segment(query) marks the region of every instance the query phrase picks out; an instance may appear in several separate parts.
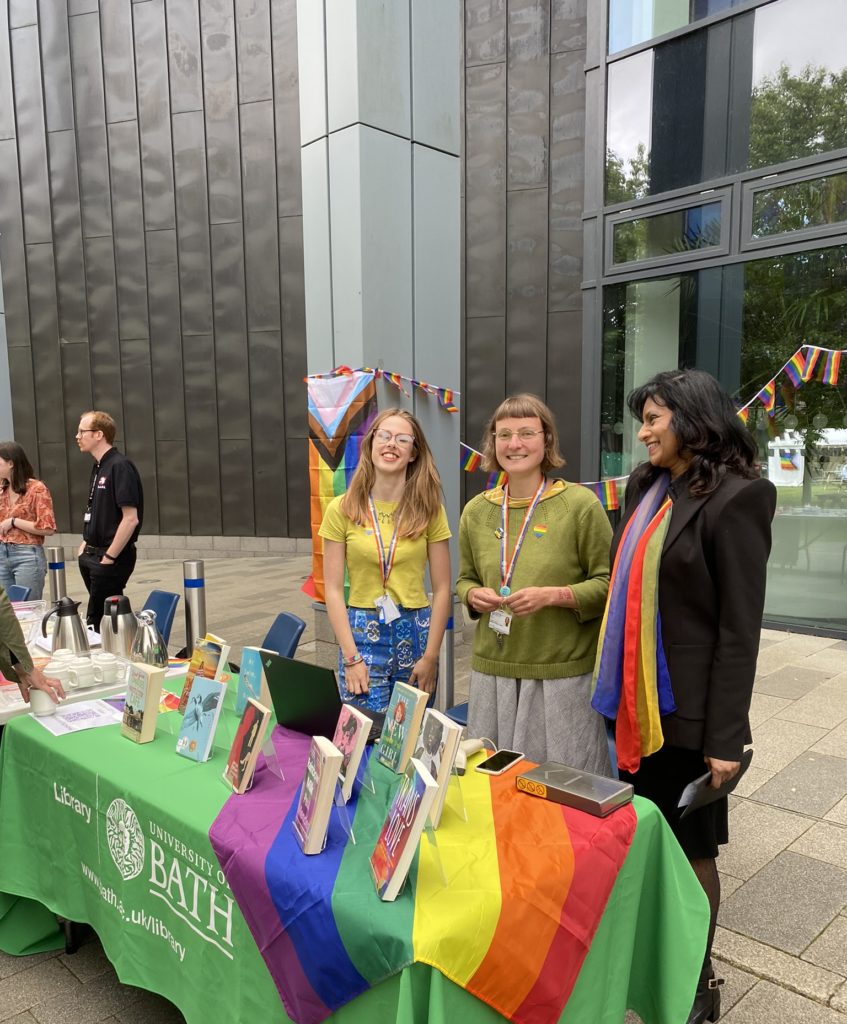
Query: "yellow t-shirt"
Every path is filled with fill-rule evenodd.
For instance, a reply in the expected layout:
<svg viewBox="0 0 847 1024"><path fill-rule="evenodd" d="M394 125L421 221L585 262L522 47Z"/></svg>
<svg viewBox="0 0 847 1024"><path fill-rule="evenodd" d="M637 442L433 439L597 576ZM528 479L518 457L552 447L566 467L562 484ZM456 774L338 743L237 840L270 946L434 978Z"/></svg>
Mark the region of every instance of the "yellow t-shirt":
<svg viewBox="0 0 847 1024"><path fill-rule="evenodd" d="M327 540L346 544L346 562L350 584L348 603L350 607L373 608L375 601L383 592L378 545L370 522L366 527L353 522L341 511L342 495L333 499L327 508L318 535ZM388 593L399 607L420 608L429 605L424 586L424 574L427 558L427 547L429 543L450 539L451 535L444 507L440 506L438 513L430 522L426 531L415 538L402 537L398 539L394 561L387 583ZM393 532L393 518L398 502L375 501L383 543L387 555Z"/></svg>

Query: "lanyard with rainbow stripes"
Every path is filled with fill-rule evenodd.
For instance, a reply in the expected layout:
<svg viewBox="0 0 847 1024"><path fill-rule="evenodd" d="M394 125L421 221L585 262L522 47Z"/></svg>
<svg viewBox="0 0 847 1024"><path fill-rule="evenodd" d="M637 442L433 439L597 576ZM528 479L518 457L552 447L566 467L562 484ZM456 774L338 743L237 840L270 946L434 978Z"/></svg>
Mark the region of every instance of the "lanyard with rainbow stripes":
<svg viewBox="0 0 847 1024"><path fill-rule="evenodd" d="M381 571L384 591L386 590L388 578L395 559L398 536L396 519L387 553L382 539L377 512L372 495L369 494L369 506L377 548L379 563Z"/></svg>
<svg viewBox="0 0 847 1024"><path fill-rule="evenodd" d="M519 553L521 548L531 519L547 484L546 478L543 474L540 483L531 502L526 511L511 558L507 560L508 546L508 483L503 486L503 500L501 512L501 519L500 540L501 546L500 559L501 583L499 594L504 598L509 596L511 591L510 585Z"/></svg>

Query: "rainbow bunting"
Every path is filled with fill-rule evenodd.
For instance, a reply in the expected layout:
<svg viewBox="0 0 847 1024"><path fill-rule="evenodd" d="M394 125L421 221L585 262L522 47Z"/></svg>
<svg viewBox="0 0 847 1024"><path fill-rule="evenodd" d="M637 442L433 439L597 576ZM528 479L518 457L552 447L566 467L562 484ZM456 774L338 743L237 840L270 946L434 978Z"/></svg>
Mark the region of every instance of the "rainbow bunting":
<svg viewBox="0 0 847 1024"><path fill-rule="evenodd" d="M842 351L829 351L826 356L826 360L821 375L822 382L837 387L842 355Z"/></svg>
<svg viewBox="0 0 847 1024"><path fill-rule="evenodd" d="M617 479L610 479L604 481L592 482L584 484L598 499L603 507L608 511L613 511L620 508Z"/></svg>
<svg viewBox="0 0 847 1024"><path fill-rule="evenodd" d="M770 414L774 411L776 389L775 382L776 381L772 380L757 394L756 398L761 401L766 411Z"/></svg>
<svg viewBox="0 0 847 1024"><path fill-rule="evenodd" d="M228 799L209 831L211 843L291 1018L297 1024L318 1024L350 1001L414 962L429 964L515 1024L556 1024L580 973L614 885L632 844L638 817L632 804L603 819L518 792L513 774L497 778L469 771L462 780L462 797L474 829L472 843L449 798L438 836L439 862L424 838L400 899L380 905L370 874L368 858L398 778L380 763L370 769L376 791L360 798L356 788L346 808L359 842L350 843L334 811L324 851L317 857L303 858L292 828L310 737L276 728L271 738L285 779L279 779L261 761L251 790L242 797ZM440 866L450 879L460 884L444 886ZM462 925L472 914L474 927Z"/></svg>
<svg viewBox="0 0 847 1024"><path fill-rule="evenodd" d="M746 406L738 411L737 414L744 424L747 425L748 423L750 411L749 406Z"/></svg>
<svg viewBox="0 0 847 1024"><path fill-rule="evenodd" d="M445 388L438 388L436 393L440 406L447 411L451 413L457 413L459 410L453 400L454 393L451 389Z"/></svg>
<svg viewBox="0 0 847 1024"><path fill-rule="evenodd" d="M472 472L477 470L481 464L482 454L460 441L460 468L466 472Z"/></svg>
<svg viewBox="0 0 847 1024"><path fill-rule="evenodd" d="M490 490L497 487L501 487L507 482L507 474L502 471L494 471L487 477L486 486L486 490Z"/></svg>
<svg viewBox="0 0 847 1024"><path fill-rule="evenodd" d="M790 360L786 364L783 369L795 387L799 387L803 383L806 364L806 357L802 348L793 354Z"/></svg>
<svg viewBox="0 0 847 1024"><path fill-rule="evenodd" d="M821 353L821 349L814 346L807 346L809 351L806 360L802 375L802 379L805 383L814 378L817 366Z"/></svg>

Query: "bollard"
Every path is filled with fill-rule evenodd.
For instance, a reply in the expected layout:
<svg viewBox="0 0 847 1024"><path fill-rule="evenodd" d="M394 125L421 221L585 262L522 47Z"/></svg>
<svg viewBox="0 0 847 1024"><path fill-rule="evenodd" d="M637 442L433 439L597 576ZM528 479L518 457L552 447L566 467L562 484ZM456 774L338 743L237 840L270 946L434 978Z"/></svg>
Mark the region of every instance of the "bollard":
<svg viewBox="0 0 847 1024"><path fill-rule="evenodd" d="M67 596L65 572L64 548L60 546L46 547L48 569L50 602L55 603L61 598Z"/></svg>
<svg viewBox="0 0 847 1024"><path fill-rule="evenodd" d="M445 712L454 705L454 620L452 614L446 626L439 653L438 681L434 703L434 707L441 712Z"/></svg>
<svg viewBox="0 0 847 1024"><path fill-rule="evenodd" d="M195 642L198 637L202 638L206 633L206 611L204 562L200 560L184 560L183 564L186 642L187 657L191 657Z"/></svg>

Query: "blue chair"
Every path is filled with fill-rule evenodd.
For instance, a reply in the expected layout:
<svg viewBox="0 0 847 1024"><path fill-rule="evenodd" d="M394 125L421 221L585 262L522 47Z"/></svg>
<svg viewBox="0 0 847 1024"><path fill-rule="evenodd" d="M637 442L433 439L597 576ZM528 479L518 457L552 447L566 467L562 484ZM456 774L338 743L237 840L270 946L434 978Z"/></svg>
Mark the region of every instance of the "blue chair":
<svg viewBox="0 0 847 1024"><path fill-rule="evenodd" d="M465 702L448 709L447 708L446 714L450 719L463 726L467 726L469 702Z"/></svg>
<svg viewBox="0 0 847 1024"><path fill-rule="evenodd" d="M168 644L176 609L179 599L179 594L160 590L152 590L141 610L152 610L156 615L156 624L166 645Z"/></svg>
<svg viewBox="0 0 847 1024"><path fill-rule="evenodd" d="M302 619L292 613L282 612L274 620L261 646L267 650L274 651L283 656L291 658L295 653L301 636L307 624Z"/></svg>
<svg viewBox="0 0 847 1024"><path fill-rule="evenodd" d="M6 591L7 595L11 601L26 601L29 599L31 592L31 588L29 587L18 585L10 585Z"/></svg>

